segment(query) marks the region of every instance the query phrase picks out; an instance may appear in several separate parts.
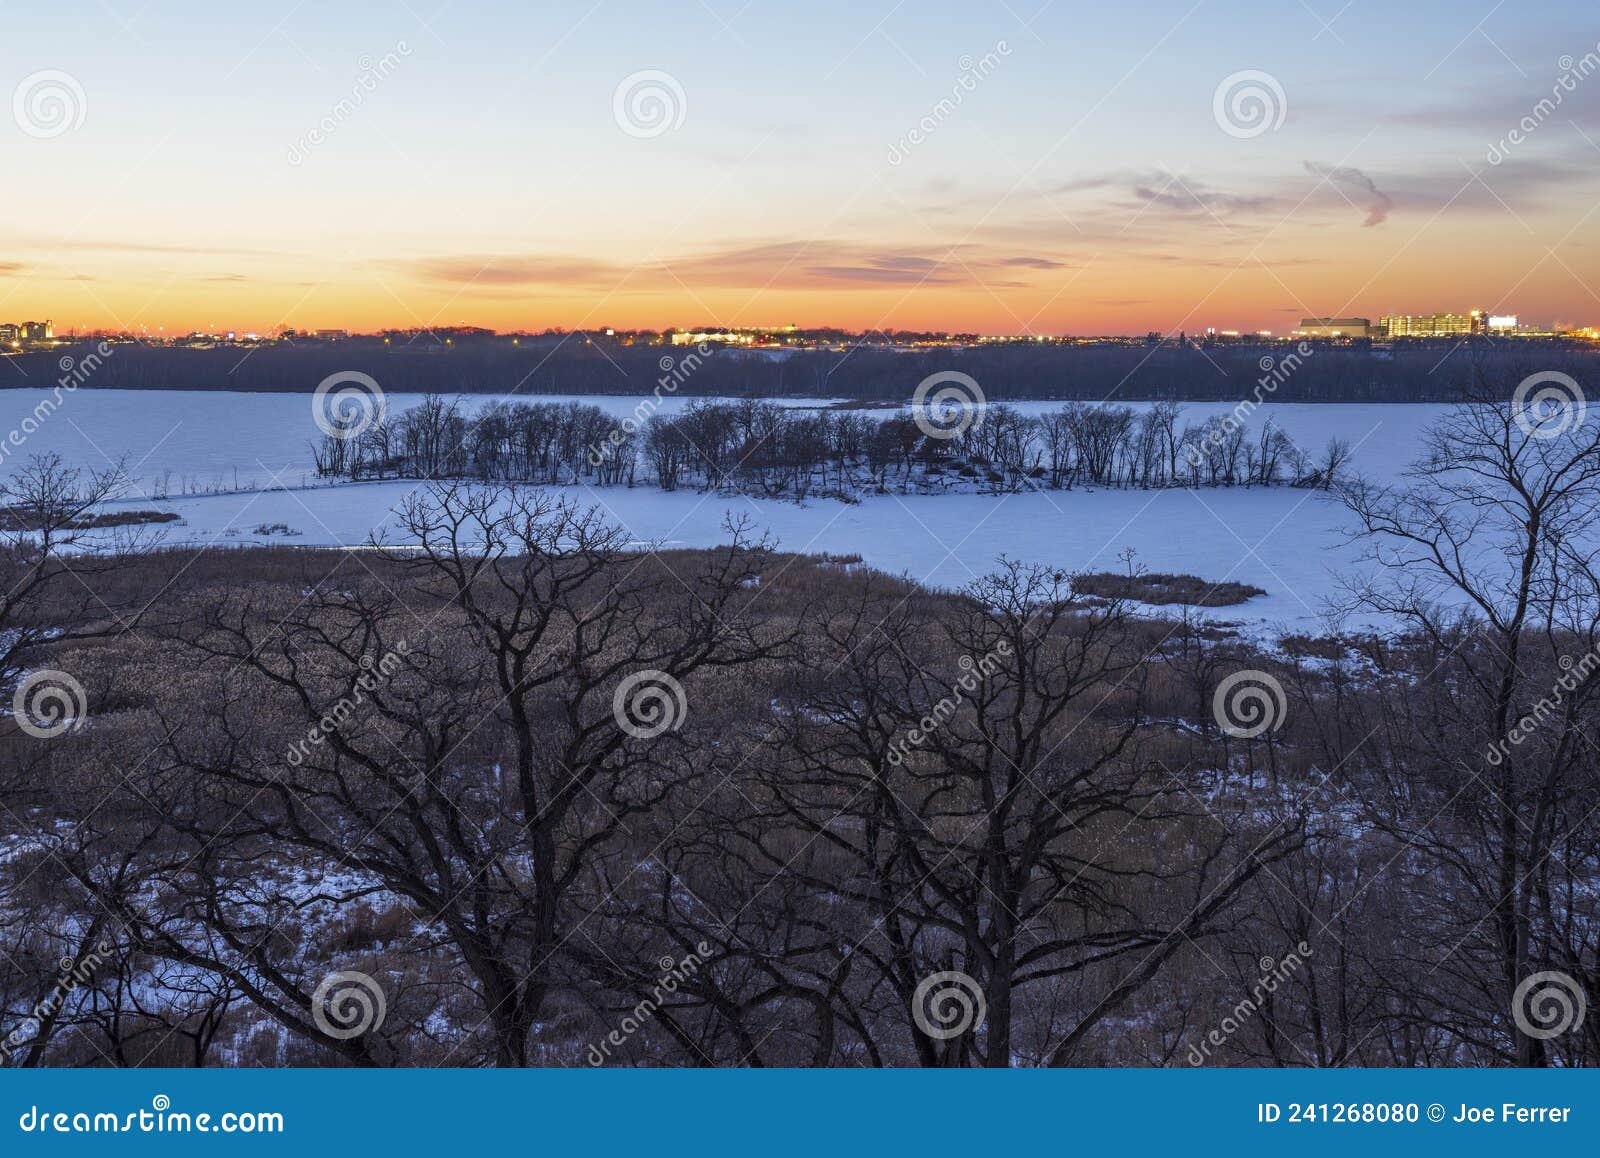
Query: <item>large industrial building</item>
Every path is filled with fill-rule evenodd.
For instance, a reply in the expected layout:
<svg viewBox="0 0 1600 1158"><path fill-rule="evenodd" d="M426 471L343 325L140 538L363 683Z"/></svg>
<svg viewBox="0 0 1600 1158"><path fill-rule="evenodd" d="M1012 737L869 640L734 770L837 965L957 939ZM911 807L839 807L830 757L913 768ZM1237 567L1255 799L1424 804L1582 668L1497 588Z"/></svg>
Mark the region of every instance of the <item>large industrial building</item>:
<svg viewBox="0 0 1600 1158"><path fill-rule="evenodd" d="M1369 318L1348 317L1346 318L1303 318L1296 332L1297 336L1314 339L1366 338L1373 336L1373 329Z"/></svg>
<svg viewBox="0 0 1600 1158"><path fill-rule="evenodd" d="M1466 314L1444 312L1427 315L1396 315L1384 317L1380 323L1384 336L1391 338L1445 338L1470 335L1483 332L1486 326L1486 314L1476 310Z"/></svg>

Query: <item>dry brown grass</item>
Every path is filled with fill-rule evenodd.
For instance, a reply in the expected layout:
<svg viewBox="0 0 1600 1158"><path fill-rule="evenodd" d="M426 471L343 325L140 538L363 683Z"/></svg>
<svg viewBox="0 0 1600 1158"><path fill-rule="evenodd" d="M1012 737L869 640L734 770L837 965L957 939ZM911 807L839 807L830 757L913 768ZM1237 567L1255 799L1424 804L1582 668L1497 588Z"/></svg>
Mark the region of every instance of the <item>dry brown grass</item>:
<svg viewBox="0 0 1600 1158"><path fill-rule="evenodd" d="M67 524L68 530L84 530L157 524L179 521L178 513L152 510L132 510L134 511L104 512L75 519ZM25 508L13 507L0 507L0 531L14 532L40 530L40 524L36 516Z"/></svg>
<svg viewBox="0 0 1600 1158"><path fill-rule="evenodd" d="M1077 575L1074 580L1074 589L1081 594L1108 599L1126 599L1150 605L1183 605L1203 607L1222 607L1239 605L1254 597L1267 594L1265 590L1248 584L1233 582L1212 583L1196 576L1161 573L1147 573L1132 575L1105 572Z"/></svg>

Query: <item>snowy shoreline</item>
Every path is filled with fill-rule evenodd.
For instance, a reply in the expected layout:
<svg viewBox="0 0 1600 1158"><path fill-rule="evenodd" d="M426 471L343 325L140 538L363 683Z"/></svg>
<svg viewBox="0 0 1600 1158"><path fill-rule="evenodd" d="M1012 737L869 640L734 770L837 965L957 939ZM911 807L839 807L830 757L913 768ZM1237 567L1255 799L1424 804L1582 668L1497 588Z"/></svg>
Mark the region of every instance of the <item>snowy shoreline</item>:
<svg viewBox="0 0 1600 1158"><path fill-rule="evenodd" d="M1346 540L1347 514L1323 493L1289 488L1027 490L1007 493L869 494L853 505L819 497L800 502L649 488L593 488L579 484L551 488L551 492L599 509L639 544L703 548L724 541L726 516L748 516L754 528L771 532L782 551L858 553L869 566L939 588L959 588L993 568L1001 555L1076 571L1120 571L1119 553L1129 548L1147 569L1250 583L1269 592L1242 605L1208 611L1214 618L1282 624L1296 630L1321 630L1327 602L1340 594L1340 578L1361 571L1359 551ZM31 454L56 453L71 465L100 470L122 457L137 485L121 503L177 512L183 522L166 527L161 542L174 546L273 543L312 547L357 547L386 532L395 538L394 506L420 485L417 481L317 483L310 448L317 435L308 395L106 390L78 393L12 456L10 469ZM1270 416L1292 437L1316 448L1337 434L1353 444L1352 469L1389 482L1421 449L1421 431L1447 409L1442 406L1397 404L1379 409L1346 403L1273 405ZM201 486L231 481L237 470L240 489L149 498L147 483L168 474ZM0 425L14 424L31 409L32 390L0 390ZM585 401L629 415L637 397L547 399ZM1191 419L1230 412L1231 405L1195 403L1183 407ZM254 527L284 524L292 535L256 536ZM1016 403L1024 414L1048 410L1057 403ZM421 395L390 398L391 408L421 402ZM693 400L668 396L661 409L668 412ZM833 398L786 401L828 407Z"/></svg>

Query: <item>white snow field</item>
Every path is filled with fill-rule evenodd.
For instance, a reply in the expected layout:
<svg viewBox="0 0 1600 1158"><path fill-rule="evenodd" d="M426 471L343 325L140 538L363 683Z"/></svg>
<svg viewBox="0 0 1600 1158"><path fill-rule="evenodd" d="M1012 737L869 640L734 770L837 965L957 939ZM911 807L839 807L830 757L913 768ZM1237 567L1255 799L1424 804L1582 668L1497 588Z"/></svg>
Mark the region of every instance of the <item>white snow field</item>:
<svg viewBox="0 0 1600 1158"><path fill-rule="evenodd" d="M0 469L2 475L31 454L56 453L75 464L102 469L123 459L131 484L143 494L163 491L171 495L259 489L263 487L328 485L315 475L311 447L323 437L313 418L312 395L215 391L82 389L64 397L59 406L19 447L10 447ZM637 396L460 395L461 411L470 418L487 402L585 402L623 419L645 400ZM0 391L0 440L22 423L53 390L4 389ZM423 394L388 394L385 399L391 419L423 401ZM669 414L693 400L665 394L658 409ZM785 406L828 405L821 399L784 399Z"/></svg>
<svg viewBox="0 0 1600 1158"><path fill-rule="evenodd" d="M1347 514L1321 493L1283 488L1138 491L1094 488L1009 494L871 495L855 506L820 498L803 504L654 489L560 487L575 502L596 504L640 543L694 547L724 542L727 516L747 514L753 526L770 532L783 550L860 554L871 566L941 587L959 587L986 571L1003 555L1071 570L1121 571L1119 554L1130 547L1145 568L1251 583L1269 592L1240 606L1212 611L1215 617L1301 631L1323 627L1327 610L1341 595L1340 578L1360 571L1360 551L1346 540ZM392 510L419 483L321 483L311 468L310 444L317 436L308 395L167 391L82 390L72 395L0 464L1 476L35 453L57 453L75 465L100 468L123 458L138 493L128 504L177 512L183 521L165 526L165 544L197 546L270 542L309 546L361 546L376 533L398 537ZM1430 405L1329 405L1265 405L1247 420L1253 430L1270 416L1309 454L1317 455L1331 436L1345 437L1354 449L1353 470L1380 479L1393 479L1420 450L1422 431L1446 409ZM38 391L0 390L0 431L17 428L39 400ZM635 411L637 396L585 396L569 400L593 403L621 417ZM1184 406L1184 423L1231 411L1232 405L1192 403ZM391 413L421 401L421 395L389 397ZM1062 404L1030 401L1017 407L1033 414ZM468 414L491 396L464 397ZM662 409L682 407L688 399L667 398ZM1346 626L1380 626L1357 615ZM789 400L788 405L826 405L816 400ZM148 498L158 488L171 498Z"/></svg>

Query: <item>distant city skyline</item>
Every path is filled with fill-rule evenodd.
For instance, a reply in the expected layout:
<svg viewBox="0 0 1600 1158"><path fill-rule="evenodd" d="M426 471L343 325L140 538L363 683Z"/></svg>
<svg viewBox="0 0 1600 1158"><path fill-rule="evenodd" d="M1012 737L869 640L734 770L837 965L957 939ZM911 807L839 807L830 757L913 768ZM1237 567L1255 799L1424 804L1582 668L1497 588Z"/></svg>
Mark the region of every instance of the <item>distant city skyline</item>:
<svg viewBox="0 0 1600 1158"><path fill-rule="evenodd" d="M57 330L185 333L483 326L503 331L718 324L1071 335L1290 330L1302 319L1483 310L1556 326L1600 322L1600 30L1590 5L1562 2L1212 4L1187 0L1089 8L1042 0L816 2L805 10L714 0L675 12L626 0L427 4L371 1L320 9L224 11L191 0L142 8L123 0L68 0L47 10L6 11L8 52L0 72L0 161L11 175L0 236L0 317L56 318Z"/></svg>
<svg viewBox="0 0 1600 1158"><path fill-rule="evenodd" d="M158 342L196 340L252 343L290 339L307 340L389 339L392 334L414 338L544 338L564 335L632 341L647 336L674 344L719 343L809 346L855 341L945 342L1146 340L1150 338L1204 340L1213 339L1332 340L1389 342L1398 339L1484 338L1490 340L1541 338L1600 342L1600 325L1581 323L1550 323L1532 320L1513 313L1492 315L1484 311L1443 310L1406 315L1307 317L1278 330L1229 329L1210 325L1172 331L1148 328L1125 331L1079 332L986 331L967 327L874 327L860 330L844 326L683 324L631 327L520 326L504 329L464 322L426 326L384 326L376 328L279 326L260 330L201 328L165 331L130 331L107 327L55 326L52 321L0 324L0 353L105 338Z"/></svg>
<svg viewBox="0 0 1600 1158"><path fill-rule="evenodd" d="M283 325L257 330L214 327L151 331L55 324L54 319L0 324L0 349L44 342L60 343L83 337L114 336L133 339L174 340L197 337L260 340L290 336L330 339L380 337L388 334L518 336L581 334L629 339L643 335L672 336L673 343L732 340L768 342L841 334L862 337L873 333L939 336L950 338L1072 340L1169 336L1249 338L1258 337L1370 340L1462 336L1503 337L1567 337L1600 342L1600 325L1536 320L1513 312L1451 309L1415 313L1303 317L1279 330L1230 329L1209 325L1174 331L1146 328L1127 331L1081 332L985 331L967 327L871 327L864 329L825 324L805 326L794 323L742 324L708 323L626 327L516 326L504 329L463 320L426 326L381 326L371 330L344 326L295 327Z"/></svg>

